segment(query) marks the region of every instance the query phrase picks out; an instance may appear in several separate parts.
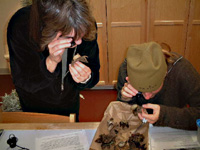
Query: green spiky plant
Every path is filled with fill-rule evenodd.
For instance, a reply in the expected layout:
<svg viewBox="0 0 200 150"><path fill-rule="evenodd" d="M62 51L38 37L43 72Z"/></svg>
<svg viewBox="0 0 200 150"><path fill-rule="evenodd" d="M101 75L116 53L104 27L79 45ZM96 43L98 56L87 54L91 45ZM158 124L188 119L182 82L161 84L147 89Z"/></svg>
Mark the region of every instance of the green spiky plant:
<svg viewBox="0 0 200 150"><path fill-rule="evenodd" d="M11 90L13 91L9 94L5 93L5 96L2 96L2 107L1 105L2 111L7 112L22 111L18 95L16 91L17 90Z"/></svg>

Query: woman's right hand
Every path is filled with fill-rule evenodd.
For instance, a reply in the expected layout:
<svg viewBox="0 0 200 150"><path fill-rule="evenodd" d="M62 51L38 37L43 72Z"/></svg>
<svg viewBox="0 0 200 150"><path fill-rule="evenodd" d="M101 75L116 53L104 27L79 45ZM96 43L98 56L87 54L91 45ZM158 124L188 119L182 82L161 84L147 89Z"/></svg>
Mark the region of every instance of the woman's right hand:
<svg viewBox="0 0 200 150"><path fill-rule="evenodd" d="M49 52L49 56L51 60L57 63L58 63L62 60L62 56L64 52L65 48L69 48L71 45L72 38L63 38L61 37L62 33L60 32L58 32L55 38L48 44Z"/></svg>
<svg viewBox="0 0 200 150"><path fill-rule="evenodd" d="M121 95L123 99L129 99L133 97L134 95L135 97L138 92L130 83L128 77L126 77L127 82L125 83L124 84L124 85L121 90Z"/></svg>
<svg viewBox="0 0 200 150"><path fill-rule="evenodd" d="M62 59L62 56L66 48L72 47L71 46L71 44L72 38L61 38L62 33L60 32L58 32L55 38L48 44L49 54L49 55L46 60L47 69L51 72L54 72L57 65Z"/></svg>

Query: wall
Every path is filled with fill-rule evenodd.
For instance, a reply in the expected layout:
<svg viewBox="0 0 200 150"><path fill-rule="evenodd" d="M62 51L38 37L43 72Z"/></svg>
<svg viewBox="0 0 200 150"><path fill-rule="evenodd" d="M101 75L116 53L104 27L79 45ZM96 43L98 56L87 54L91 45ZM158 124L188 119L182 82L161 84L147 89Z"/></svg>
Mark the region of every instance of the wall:
<svg viewBox="0 0 200 150"><path fill-rule="evenodd" d="M187 58L192 63L200 74L200 42L199 44L200 36L200 0L151 0L94 0L87 0L90 4L97 22L98 30L98 40L100 52L100 80L98 84L95 88L113 88L117 82L118 70L120 65L125 58L128 45L150 41L164 42L170 45L171 49ZM2 68L6 68L6 62L3 56L5 49L0 47L0 70ZM11 14L5 6L0 5L1 9L0 10L4 10L3 16L5 20L11 15L4 15L6 14ZM6 0L1 0L0 4L8 3ZM9 0L9 3L16 1L18 4L20 0ZM0 43L1 47L5 45Z"/></svg>
<svg viewBox="0 0 200 150"><path fill-rule="evenodd" d="M9 53L8 52L6 49L6 30L8 22L10 18L15 11L20 8L20 1L22 0L0 0L0 23L1 21L0 28L0 74L5 74L9 73L9 67L4 56L4 55Z"/></svg>

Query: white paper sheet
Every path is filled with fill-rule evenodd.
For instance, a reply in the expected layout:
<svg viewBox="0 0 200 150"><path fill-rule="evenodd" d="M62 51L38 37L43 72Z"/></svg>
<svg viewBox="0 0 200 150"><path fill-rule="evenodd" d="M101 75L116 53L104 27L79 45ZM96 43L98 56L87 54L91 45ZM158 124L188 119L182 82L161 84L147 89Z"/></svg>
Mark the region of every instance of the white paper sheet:
<svg viewBox="0 0 200 150"><path fill-rule="evenodd" d="M18 139L18 140L17 144L20 146L25 147L31 150L37 150L36 147L36 139L41 139L44 137L57 136L65 134L70 134L76 132L78 132L83 131L80 129L63 129L59 130L4 130L4 135L3 133L0 139L0 150L5 150L9 149L9 145L7 143L8 138L9 140L9 135L12 134L14 134ZM90 146L91 143L93 138L96 131L96 129L85 129L83 130L86 134L86 137L82 138L87 140ZM20 148L14 148L12 150L18 149L17 150Z"/></svg>
<svg viewBox="0 0 200 150"><path fill-rule="evenodd" d="M66 149L73 150L88 150L89 148L89 146L86 134L84 130L80 130L82 131L71 132L71 133L55 135L51 136L47 136L39 138L36 138L36 149L39 150L68 150Z"/></svg>
<svg viewBox="0 0 200 150"><path fill-rule="evenodd" d="M189 149L190 148L194 148L198 147L198 150L200 149L200 145L197 141L197 135L196 137L197 131L191 131L175 129L167 127L151 127L149 131L150 136L150 140L151 150L165 150L185 148Z"/></svg>

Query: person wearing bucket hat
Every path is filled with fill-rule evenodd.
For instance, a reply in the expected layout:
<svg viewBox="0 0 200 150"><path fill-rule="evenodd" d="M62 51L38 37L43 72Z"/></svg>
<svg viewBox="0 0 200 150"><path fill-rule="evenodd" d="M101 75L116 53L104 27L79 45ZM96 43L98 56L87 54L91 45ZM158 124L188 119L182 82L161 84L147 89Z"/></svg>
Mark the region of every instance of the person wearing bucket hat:
<svg viewBox="0 0 200 150"><path fill-rule="evenodd" d="M128 51L127 54L127 70L129 78L131 85L141 92L151 92L157 90L161 85L162 84L167 71L167 65L165 61L164 56L159 45L153 42L149 43L145 43L140 45L136 45L130 46Z"/></svg>
<svg viewBox="0 0 200 150"><path fill-rule="evenodd" d="M175 128L192 130L196 130L196 119L200 118L200 75L188 61L177 53L171 52L162 48L164 46L155 42L147 42L149 43L137 44L131 45L128 49L126 58L120 67L118 76L117 89L118 93L117 100L131 104L137 104L142 106L142 113L139 113L138 116L141 120L144 118L150 123L156 126L169 126ZM148 111L144 111L145 108Z"/></svg>

